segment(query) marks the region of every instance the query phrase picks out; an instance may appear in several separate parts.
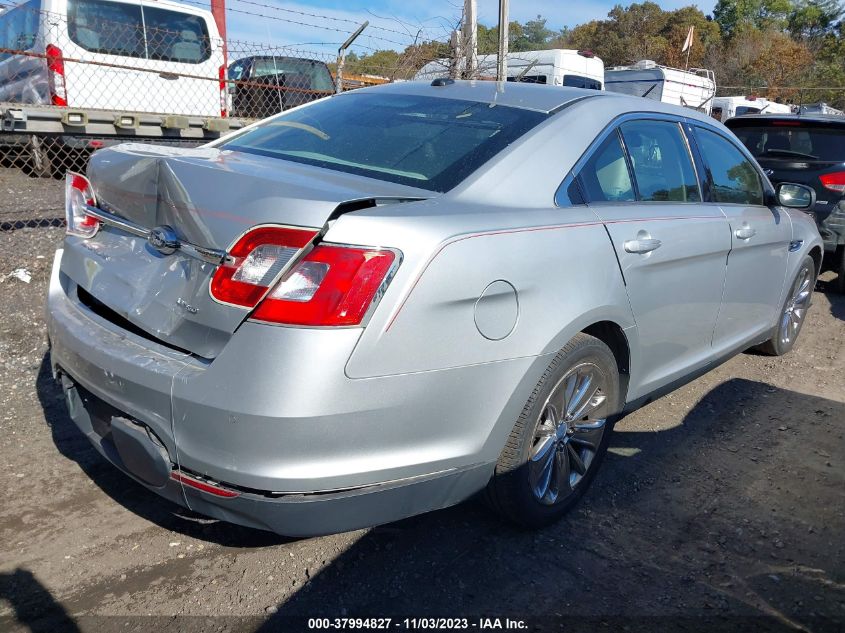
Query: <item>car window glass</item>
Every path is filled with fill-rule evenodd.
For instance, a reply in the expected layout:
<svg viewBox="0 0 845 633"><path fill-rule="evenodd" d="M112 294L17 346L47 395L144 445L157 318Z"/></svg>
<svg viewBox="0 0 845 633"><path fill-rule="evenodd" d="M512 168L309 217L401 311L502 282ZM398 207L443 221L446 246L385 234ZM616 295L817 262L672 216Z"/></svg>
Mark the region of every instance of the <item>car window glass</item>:
<svg viewBox="0 0 845 633"><path fill-rule="evenodd" d="M601 90L601 83L598 81L587 77L576 75L565 75L563 79L563 85L565 86L574 87L597 90Z"/></svg>
<svg viewBox="0 0 845 633"><path fill-rule="evenodd" d="M190 63L200 63L210 57L209 37L205 20L200 16L144 5L143 12L146 30L148 57L152 59Z"/></svg>
<svg viewBox="0 0 845 633"><path fill-rule="evenodd" d="M208 59L211 53L207 25L201 16L155 7L102 0L68 0L68 33L71 40L88 51L113 55L189 63L199 63Z"/></svg>
<svg viewBox="0 0 845 633"><path fill-rule="evenodd" d="M307 108L292 110L261 123L222 145L226 149L258 154L436 191L445 192L457 185L473 172L530 130L547 119L547 114L527 109L438 97L355 91L317 101Z"/></svg>
<svg viewBox="0 0 845 633"><path fill-rule="evenodd" d="M845 129L820 125L806 125L790 121L786 124L776 121L772 123L746 124L731 129L755 157L773 160L815 160L842 161L845 155Z"/></svg>
<svg viewBox="0 0 845 633"><path fill-rule="evenodd" d="M701 198L696 176L686 142L677 123L665 121L632 121L621 125L620 128L630 157L640 201L700 202Z"/></svg>
<svg viewBox="0 0 845 633"><path fill-rule="evenodd" d="M582 190L588 202L602 202L635 201L635 196L624 154L617 133L612 133L597 148L579 173L578 180Z"/></svg>
<svg viewBox="0 0 845 633"><path fill-rule="evenodd" d="M7 49L24 51L32 48L35 42L40 17L39 8L40 10L39 0L32 0L27 3L11 9L0 15L0 47ZM14 53L9 52L0 54L0 59L4 59Z"/></svg>
<svg viewBox="0 0 845 633"><path fill-rule="evenodd" d="M718 202L763 205L763 191L759 175L749 160L728 140L716 133L697 127L696 136L701 153L708 166L713 184L713 201Z"/></svg>

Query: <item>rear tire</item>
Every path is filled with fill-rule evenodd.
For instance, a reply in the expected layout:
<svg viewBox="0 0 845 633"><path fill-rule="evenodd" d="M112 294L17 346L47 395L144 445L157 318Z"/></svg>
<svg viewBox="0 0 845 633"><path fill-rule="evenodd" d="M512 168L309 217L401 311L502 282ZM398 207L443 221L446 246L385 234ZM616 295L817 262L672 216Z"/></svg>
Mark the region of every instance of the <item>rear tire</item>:
<svg viewBox="0 0 845 633"><path fill-rule="evenodd" d="M525 527L536 528L556 522L581 498L593 479L607 450L615 415L620 409L620 393L618 367L612 351L599 339L580 332L556 356L537 384L516 423L498 460L494 475L487 487L485 495L490 506L506 519Z"/></svg>
<svg viewBox="0 0 845 633"><path fill-rule="evenodd" d="M772 338L755 348L766 355L781 356L789 352L794 346L800 333L810 305L817 274L814 261L810 256L805 256L791 285L781 310L778 314L778 323Z"/></svg>

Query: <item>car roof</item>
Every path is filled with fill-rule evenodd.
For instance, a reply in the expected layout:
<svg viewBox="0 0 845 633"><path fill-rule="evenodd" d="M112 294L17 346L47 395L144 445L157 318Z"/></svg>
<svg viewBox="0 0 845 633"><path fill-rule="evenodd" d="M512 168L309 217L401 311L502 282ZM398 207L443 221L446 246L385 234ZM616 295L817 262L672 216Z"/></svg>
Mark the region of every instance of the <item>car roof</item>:
<svg viewBox="0 0 845 633"><path fill-rule="evenodd" d="M612 99L618 114L629 112L651 112L671 114L722 127L721 123L706 114L692 109L645 98L604 91L521 82L501 82L481 80L455 80L445 85L435 86L432 81L417 81L397 82L353 90L354 93L374 91L420 96L432 96L494 104L552 114L565 106L587 99L609 103Z"/></svg>
<svg viewBox="0 0 845 633"><path fill-rule="evenodd" d="M450 80L436 79L437 82L447 81L445 85L435 86L432 81L419 81L397 82L360 89L354 92L375 90L397 94L424 96L432 96L494 104L548 113L553 112L567 104L588 97L597 97L606 94L601 91L518 82L501 82L481 80Z"/></svg>
<svg viewBox="0 0 845 633"><path fill-rule="evenodd" d="M763 114L750 114L729 118L724 124L731 128L731 124L760 123L764 123L768 121L781 121L786 120L825 123L831 123L835 125L841 125L845 126L845 116L831 114L811 113L797 114L785 113L781 114L773 113L767 113Z"/></svg>

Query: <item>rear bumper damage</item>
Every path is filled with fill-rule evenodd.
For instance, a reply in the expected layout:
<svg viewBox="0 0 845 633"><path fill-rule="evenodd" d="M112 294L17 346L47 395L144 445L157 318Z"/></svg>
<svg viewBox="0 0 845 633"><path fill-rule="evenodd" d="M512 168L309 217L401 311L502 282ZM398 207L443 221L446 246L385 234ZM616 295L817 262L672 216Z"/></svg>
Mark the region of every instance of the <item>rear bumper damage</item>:
<svg viewBox="0 0 845 633"><path fill-rule="evenodd" d="M349 379L343 370L361 332L353 328L334 331L269 326L246 322L234 336L231 344L212 363L160 345L121 328L89 310L76 299L74 283L60 273L61 251L57 252L48 299L48 325L54 374L62 380L72 419L102 455L127 474L169 500L212 517L293 536L317 535L366 527L453 505L482 489L492 473L501 443L493 431L500 416L511 416L509 389L490 389L491 385L518 385L533 361L529 358L454 369L367 379Z"/></svg>

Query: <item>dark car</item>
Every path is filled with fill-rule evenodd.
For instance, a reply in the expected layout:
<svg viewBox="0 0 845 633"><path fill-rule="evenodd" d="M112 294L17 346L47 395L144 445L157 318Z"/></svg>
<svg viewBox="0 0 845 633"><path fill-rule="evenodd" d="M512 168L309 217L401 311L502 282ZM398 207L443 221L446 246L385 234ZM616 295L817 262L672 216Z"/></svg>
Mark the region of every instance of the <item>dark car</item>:
<svg viewBox="0 0 845 633"><path fill-rule="evenodd" d="M333 93L333 80L327 65L321 61L303 58L280 56L251 56L234 61L228 68L229 92L232 98L231 113L233 117L254 118L264 118Z"/></svg>
<svg viewBox="0 0 845 633"><path fill-rule="evenodd" d="M837 271L839 276L833 286L840 292L845 292L845 117L819 114L783 115L752 115L732 118L725 123L754 155L773 183L788 182L802 183L810 186L816 191L816 203L808 212L814 216L825 244L826 268Z"/></svg>

